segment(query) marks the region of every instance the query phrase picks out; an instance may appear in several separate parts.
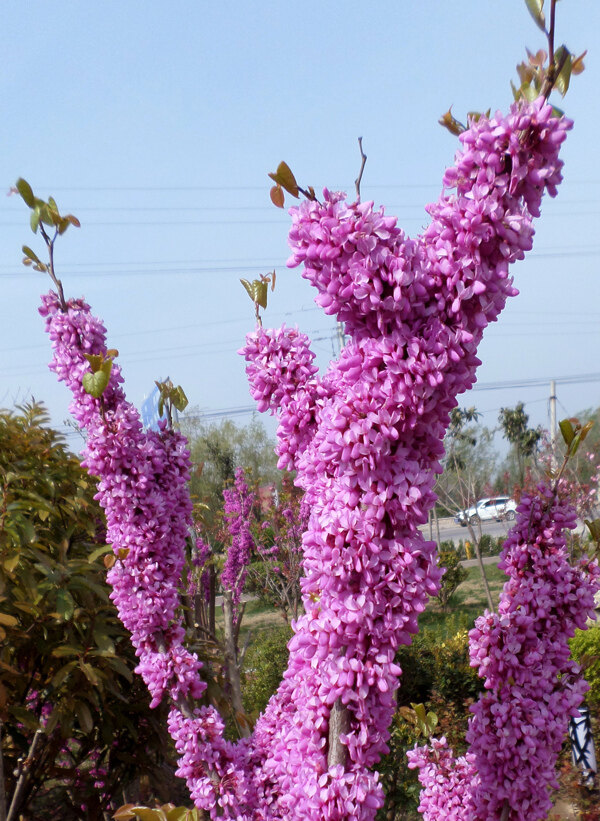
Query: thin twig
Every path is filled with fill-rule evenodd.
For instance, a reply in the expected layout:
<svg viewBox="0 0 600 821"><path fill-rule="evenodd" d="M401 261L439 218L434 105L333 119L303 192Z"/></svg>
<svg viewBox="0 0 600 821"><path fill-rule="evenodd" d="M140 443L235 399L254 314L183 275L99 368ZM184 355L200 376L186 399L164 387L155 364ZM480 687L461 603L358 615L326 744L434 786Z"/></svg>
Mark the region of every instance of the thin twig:
<svg viewBox="0 0 600 821"><path fill-rule="evenodd" d="M551 0L550 19L549 28L547 32L548 48L548 70L541 92L542 96L547 100L552 90L554 84L562 69L567 58L567 51L563 53L560 64L556 68L554 64L555 56L554 48L555 30L556 0Z"/></svg>
<svg viewBox="0 0 600 821"><path fill-rule="evenodd" d="M362 137L358 137L358 141L361 157L361 165L358 177L356 178L355 182L357 198L360 202L361 193L360 195L360 187L365 166L367 157L363 150L362 141Z"/></svg>
<svg viewBox="0 0 600 821"><path fill-rule="evenodd" d="M53 239L48 235L42 223L40 223L40 232L47 246L49 258L48 272L52 280L56 287L62 312L66 313L68 309L64 295L62 283L56 276L54 268L54 243L58 234L56 231Z"/></svg>
<svg viewBox="0 0 600 821"><path fill-rule="evenodd" d="M13 821L17 817L17 813L23 799L28 781L31 768L34 763L36 753L41 737L44 733L43 728L38 728L35 733L26 758L22 763L19 769L19 773L17 782L7 816L7 821Z"/></svg>

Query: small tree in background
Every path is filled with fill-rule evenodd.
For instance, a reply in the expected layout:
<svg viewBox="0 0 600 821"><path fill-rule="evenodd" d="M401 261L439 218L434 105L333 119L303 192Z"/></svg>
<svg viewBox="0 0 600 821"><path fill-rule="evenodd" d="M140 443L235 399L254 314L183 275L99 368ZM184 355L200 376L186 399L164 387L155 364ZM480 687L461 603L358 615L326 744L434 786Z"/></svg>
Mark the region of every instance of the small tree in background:
<svg viewBox="0 0 600 821"><path fill-rule="evenodd" d="M152 784L152 793L166 796L172 787L172 770L163 767L168 750L164 710L149 712L147 693L133 673L136 662L128 637L109 599L102 556L106 556L105 530L92 479L67 450L61 436L48 425L48 417L40 405L28 405L16 412L0 411L0 690L0 714L8 818L13 821L23 814L32 819L100 819L112 800L124 794L140 796L140 780Z"/></svg>
<svg viewBox="0 0 600 821"><path fill-rule="evenodd" d="M301 602L300 580L302 576L302 536L307 527L309 512L301 491L294 487L289 477L284 477L281 490L276 500L272 495L262 511L262 515L266 518L257 526L255 558L248 570L248 589L254 592L261 600L277 609L288 624L291 619L297 619Z"/></svg>
<svg viewBox="0 0 600 821"><path fill-rule="evenodd" d="M529 415L524 411L524 403L520 402L513 408L501 408L499 415L499 421L504 438L511 444L511 468L510 473L519 490L524 487L526 471L527 466L536 461L536 456L543 438L544 432L541 426L535 428L529 427Z"/></svg>

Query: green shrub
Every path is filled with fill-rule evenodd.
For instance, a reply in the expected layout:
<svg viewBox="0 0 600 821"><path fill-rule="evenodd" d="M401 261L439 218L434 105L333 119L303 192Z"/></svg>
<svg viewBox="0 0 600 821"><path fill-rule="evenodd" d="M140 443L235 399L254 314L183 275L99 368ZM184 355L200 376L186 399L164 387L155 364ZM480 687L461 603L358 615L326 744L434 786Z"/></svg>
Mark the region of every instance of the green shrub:
<svg viewBox="0 0 600 821"><path fill-rule="evenodd" d="M265 708L271 696L276 690L280 683L288 661L288 655L287 644L292 635L291 627L285 626L266 631L260 631L258 635L249 648L244 661L244 678L243 693L244 709L251 717L256 718Z"/></svg>
<svg viewBox="0 0 600 821"><path fill-rule="evenodd" d="M585 678L591 687L585 698L590 705L600 706L600 624L585 630L576 630L575 636L570 642L572 657L582 666Z"/></svg>
<svg viewBox="0 0 600 821"><path fill-rule="evenodd" d="M437 598L443 608L447 608L451 598L459 586L468 576L467 570L461 564L458 552L453 548L442 547L439 552L438 557L438 565L445 568L445 572L441 580L441 586Z"/></svg>

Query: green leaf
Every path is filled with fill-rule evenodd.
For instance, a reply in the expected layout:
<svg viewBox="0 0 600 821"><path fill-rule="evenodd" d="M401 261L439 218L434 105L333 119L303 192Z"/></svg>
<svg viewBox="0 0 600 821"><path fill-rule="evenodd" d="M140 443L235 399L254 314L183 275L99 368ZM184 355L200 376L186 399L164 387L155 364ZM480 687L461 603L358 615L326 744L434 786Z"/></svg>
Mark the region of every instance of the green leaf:
<svg viewBox="0 0 600 821"><path fill-rule="evenodd" d="M564 97L566 94L569 87L572 69L572 56L565 46L561 46L557 51L555 57L555 65L558 66L562 63L562 67L554 82L554 86L559 93Z"/></svg>
<svg viewBox="0 0 600 821"><path fill-rule="evenodd" d="M188 404L188 400L186 395L181 386L178 386L172 390L171 395L171 400L174 406L178 411L182 412L186 408Z"/></svg>
<svg viewBox="0 0 600 821"><path fill-rule="evenodd" d="M112 640L108 634L100 630L93 630L93 636L97 646L103 654L107 654L113 656L115 653L115 646Z"/></svg>
<svg viewBox="0 0 600 821"><path fill-rule="evenodd" d="M109 369L107 374L105 367L94 373L87 373L83 375L82 382L82 386L86 392L95 398L100 398L108 385L110 376L110 367L112 367L112 363L109 359Z"/></svg>
<svg viewBox="0 0 600 821"><path fill-rule="evenodd" d="M254 291L253 287L251 283L245 279L240 279L240 281L253 302L255 301L254 296Z"/></svg>
<svg viewBox="0 0 600 821"><path fill-rule="evenodd" d="M85 359L87 360L90 366L92 372L95 373L100 370L102 364L104 360L104 356L101 354L92 355L94 354L84 354Z"/></svg>
<svg viewBox="0 0 600 821"><path fill-rule="evenodd" d="M569 447L573 440L575 435L575 431L570 419L564 419L559 422L559 427L564 440L566 445Z"/></svg>
<svg viewBox="0 0 600 821"><path fill-rule="evenodd" d="M56 609L63 621L69 621L73 616L75 608L75 604L71 595L67 590L59 590L56 599Z"/></svg>
<svg viewBox="0 0 600 821"><path fill-rule="evenodd" d="M35 204L35 198L31 187L27 181L23 178L19 178L16 183L17 190L27 206L30 208L34 208Z"/></svg>
<svg viewBox="0 0 600 821"><path fill-rule="evenodd" d="M114 658L109 658L108 661L109 666L111 667L128 681L131 682L133 681L133 675L131 669L119 658L115 656Z"/></svg>
<svg viewBox="0 0 600 821"><path fill-rule="evenodd" d="M264 309L266 309L267 305L268 293L268 281L255 281L255 301L258 305Z"/></svg>
<svg viewBox="0 0 600 821"><path fill-rule="evenodd" d="M78 648L68 645L60 645L52 650L50 654L54 657L79 656L83 653L83 648Z"/></svg>
<svg viewBox="0 0 600 821"><path fill-rule="evenodd" d="M141 821L166 821L166 814L159 808L154 808L156 809L140 806L133 806L131 809Z"/></svg>
<svg viewBox="0 0 600 821"><path fill-rule="evenodd" d="M82 701L77 701L75 704L75 710L81 729L88 734L93 730L94 724L91 712L87 704Z"/></svg>
<svg viewBox="0 0 600 821"><path fill-rule="evenodd" d="M49 226L54 226L57 215L50 207L47 203L43 203L40 208L40 218L43 223Z"/></svg>
<svg viewBox="0 0 600 821"><path fill-rule="evenodd" d="M37 233L41 216L40 209L36 208L32 212L30 219L30 225L33 232Z"/></svg>
<svg viewBox="0 0 600 821"><path fill-rule="evenodd" d="M29 729L34 731L39 728L39 720L34 713L25 707L17 706L9 706L9 712L21 723Z"/></svg>
<svg viewBox="0 0 600 821"><path fill-rule="evenodd" d="M78 661L70 661L58 670L58 672L52 677L51 684L53 688L59 688L64 681L65 681L76 666Z"/></svg>
<svg viewBox="0 0 600 821"><path fill-rule="evenodd" d="M532 102L536 100L539 95L539 90L532 84L523 84L520 89L521 96L527 101Z"/></svg>
<svg viewBox="0 0 600 821"><path fill-rule="evenodd" d="M88 557L88 561L91 563L95 562L96 559L103 555L107 553L112 552L112 547L108 545L104 545L91 552Z"/></svg>
<svg viewBox="0 0 600 821"><path fill-rule="evenodd" d="M546 31L545 17L543 11L544 0L525 0L528 10L537 26L543 31Z"/></svg>
<svg viewBox="0 0 600 821"><path fill-rule="evenodd" d="M90 683L96 686L100 685L100 680L96 672L93 667L89 663L80 661L80 667L82 671Z"/></svg>
<svg viewBox="0 0 600 821"><path fill-rule="evenodd" d="M12 573L20 562L20 554L18 553L7 559L2 562L3 569L8 573Z"/></svg>
<svg viewBox="0 0 600 821"><path fill-rule="evenodd" d="M419 721L424 723L426 720L426 711L424 706L421 702L420 704L411 703L411 706L415 712L416 716Z"/></svg>
<svg viewBox="0 0 600 821"><path fill-rule="evenodd" d="M136 816L133 810L134 804L128 803L117 809L117 811L113 814L112 818L118 821L128 821Z"/></svg>
<svg viewBox="0 0 600 821"><path fill-rule="evenodd" d="M436 728L438 724L438 718L436 714L432 711L427 713L427 723L429 730L429 735L432 735Z"/></svg>
<svg viewBox="0 0 600 821"><path fill-rule="evenodd" d="M575 435L569 448L569 455L573 457L576 453L581 443L581 433L579 430Z"/></svg>
<svg viewBox="0 0 600 821"><path fill-rule="evenodd" d="M597 542L600 542L600 519L593 520L585 520L585 523L590 533L592 539Z"/></svg>
<svg viewBox="0 0 600 821"><path fill-rule="evenodd" d="M41 261L35 253L29 246L23 245L22 250L26 257L31 260L41 265L42 263Z"/></svg>

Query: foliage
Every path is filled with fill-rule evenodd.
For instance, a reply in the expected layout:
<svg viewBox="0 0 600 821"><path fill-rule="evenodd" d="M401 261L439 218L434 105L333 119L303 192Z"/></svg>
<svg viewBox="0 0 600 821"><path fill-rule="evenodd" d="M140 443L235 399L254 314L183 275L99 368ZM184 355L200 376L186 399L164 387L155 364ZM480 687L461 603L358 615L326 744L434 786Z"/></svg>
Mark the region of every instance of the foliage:
<svg viewBox="0 0 600 821"><path fill-rule="evenodd" d="M256 557L248 570L247 588L258 596L260 600L276 608L287 622L298 617L301 604L302 550L302 534L306 529L308 521L308 510L303 501L303 493L294 487L289 477L284 477L281 490L275 499L272 494L269 499L264 500L262 514L265 518L258 526L255 538L256 550Z"/></svg>
<svg viewBox="0 0 600 821"><path fill-rule="evenodd" d="M239 428L230 420L223 420L218 423L204 423L201 417L193 411L184 416L181 423L182 432L188 437L191 457L194 466L190 483L191 496L205 507L201 510L202 528L215 549L220 545L218 535L221 522L218 513L222 506L222 489L234 483L236 467L245 468L249 486L280 485L280 475L277 469L273 442L259 419L254 417L248 425Z"/></svg>
<svg viewBox="0 0 600 821"><path fill-rule="evenodd" d="M496 454L493 447L493 432L477 424L480 414L472 407L467 409L455 408L451 411L449 427L444 442L446 454L443 461L443 472L436 482L436 491L441 505L447 513L454 514L456 510L468 508L491 489L496 463Z"/></svg>
<svg viewBox="0 0 600 821"><path fill-rule="evenodd" d="M288 660L288 654L287 644L293 634L290 626L284 626L269 631L267 635L261 633L250 646L245 659L243 700L246 712L255 719L265 708L269 700L279 685Z"/></svg>
<svg viewBox="0 0 600 821"><path fill-rule="evenodd" d="M412 645L400 649L395 659L402 669L401 687L398 692L398 710L395 715L390 729L389 752L383 759L379 767L385 789L386 801L378 817L383 821L417 817L416 813L420 790L416 773L408 767L406 752L424 740L416 725L411 722L403 708L422 703L428 711L434 711L438 720L437 731L445 735L460 748L464 748L464 738L469 714L469 706L483 686L469 662L467 630L461 629L442 638L437 630L425 630L417 635ZM454 619L446 619L450 627Z"/></svg>
<svg viewBox="0 0 600 821"><path fill-rule="evenodd" d="M586 699L591 705L600 706L600 625L596 625L584 631L578 629L570 643L572 657L582 666L585 678L591 688L586 695Z"/></svg>
<svg viewBox="0 0 600 821"><path fill-rule="evenodd" d="M446 569L441 581L441 586L436 597L443 608L447 608L451 598L461 583L467 578L468 574L466 570L462 565L458 552L456 550L442 547L438 552L438 565Z"/></svg>
<svg viewBox="0 0 600 821"><path fill-rule="evenodd" d="M529 415L525 412L523 402L518 402L514 409L508 408L501 408L499 415L499 421L504 438L512 445L512 465L510 471L514 481L522 488L525 480L525 470L530 461L534 460L543 436L543 431L541 427L533 428L528 427Z"/></svg>
<svg viewBox="0 0 600 821"><path fill-rule="evenodd" d="M129 803L120 807L112 816L115 821L130 821L130 819L142 821L200 821L200 815L197 809L191 809L184 807L177 807L171 803L164 804L153 808Z"/></svg>
<svg viewBox="0 0 600 821"><path fill-rule="evenodd" d="M166 781L161 769L165 748L164 716L148 714L148 698L133 678L135 662L127 634L117 617L104 581L104 528L92 481L58 435L49 425L43 408L30 404L16 413L0 412L0 622L2 631L0 705L3 728L3 751L8 795L13 795L20 771L19 760L32 758L19 809L36 816L36 806L44 806L44 818L72 816L93 819L101 816L102 804L135 779L150 773L155 786Z"/></svg>

